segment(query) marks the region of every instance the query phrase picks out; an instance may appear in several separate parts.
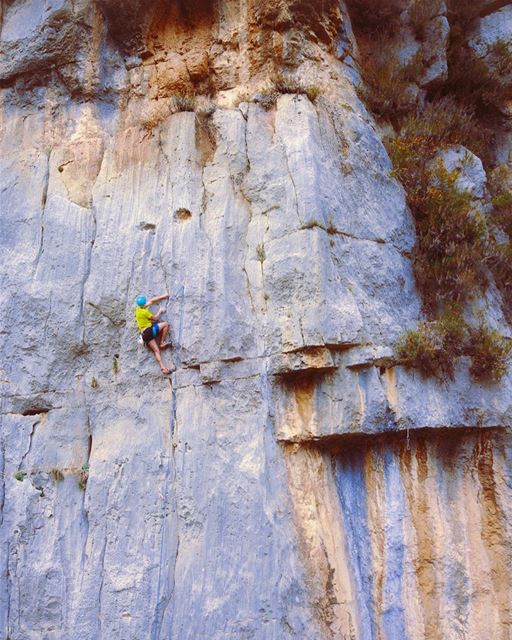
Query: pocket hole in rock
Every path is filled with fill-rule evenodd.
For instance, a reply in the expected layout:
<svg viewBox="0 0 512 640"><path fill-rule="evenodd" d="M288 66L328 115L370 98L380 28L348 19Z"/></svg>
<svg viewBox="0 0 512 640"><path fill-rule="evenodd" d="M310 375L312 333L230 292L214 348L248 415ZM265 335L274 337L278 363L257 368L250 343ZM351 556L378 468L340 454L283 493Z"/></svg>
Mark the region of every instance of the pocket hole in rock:
<svg viewBox="0 0 512 640"><path fill-rule="evenodd" d="M23 411L21 415L26 416L33 416L47 413L50 411L50 407L35 406L37 407L34 407L28 408Z"/></svg>
<svg viewBox="0 0 512 640"><path fill-rule="evenodd" d="M175 220L176 219L182 221L189 219L193 216L192 215L191 211L185 208L178 208L174 213Z"/></svg>

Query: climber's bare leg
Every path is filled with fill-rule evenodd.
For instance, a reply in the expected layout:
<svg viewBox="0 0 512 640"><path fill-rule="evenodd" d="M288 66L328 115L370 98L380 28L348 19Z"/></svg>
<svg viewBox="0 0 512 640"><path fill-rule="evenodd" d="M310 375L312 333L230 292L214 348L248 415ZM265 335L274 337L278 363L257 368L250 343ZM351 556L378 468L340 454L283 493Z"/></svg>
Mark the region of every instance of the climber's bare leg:
<svg viewBox="0 0 512 640"><path fill-rule="evenodd" d="M165 340L169 332L169 325L167 322L163 322L158 324L159 333L158 335L159 341L159 345L158 345L160 349L164 349L171 345L165 342Z"/></svg>
<svg viewBox="0 0 512 640"><path fill-rule="evenodd" d="M162 361L159 347L157 343L156 339L152 339L148 344L149 347L152 351L158 363L163 374L166 375L170 373L170 370L165 367Z"/></svg>

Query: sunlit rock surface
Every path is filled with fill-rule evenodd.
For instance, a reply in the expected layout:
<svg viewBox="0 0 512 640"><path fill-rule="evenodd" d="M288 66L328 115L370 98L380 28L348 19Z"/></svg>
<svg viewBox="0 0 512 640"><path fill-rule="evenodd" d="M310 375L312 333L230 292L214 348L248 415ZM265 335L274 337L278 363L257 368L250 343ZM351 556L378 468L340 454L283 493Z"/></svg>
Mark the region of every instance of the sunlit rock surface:
<svg viewBox="0 0 512 640"><path fill-rule="evenodd" d="M414 286L410 256L416 238L402 187L390 177L391 164L372 119L355 93L353 59L340 54L340 43L350 42L350 27L336 2L202 3L81 2L4 2L0 47L1 110L0 175L2 282L2 410L0 467L0 638L14 640L183 639L509 639L511 635L511 460L512 380L509 374L499 385L477 385L470 380L467 361L460 359L452 384L426 380L393 364L393 346L398 336L421 318L421 303ZM168 382L148 352L138 345L133 316L135 295L171 294L167 314L176 348L163 359L177 368ZM321 91L316 101L303 95L280 95L269 110L250 99L264 89L267 75L282 70ZM497 294L481 303L490 323L509 335ZM179 99L191 92L199 94L197 113L180 111Z"/></svg>

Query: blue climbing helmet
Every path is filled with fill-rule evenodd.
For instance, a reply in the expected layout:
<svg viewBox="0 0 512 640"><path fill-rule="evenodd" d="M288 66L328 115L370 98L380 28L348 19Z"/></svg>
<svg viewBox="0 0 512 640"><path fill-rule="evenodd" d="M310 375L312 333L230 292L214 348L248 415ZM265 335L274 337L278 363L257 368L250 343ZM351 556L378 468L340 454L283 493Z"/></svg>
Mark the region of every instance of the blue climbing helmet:
<svg viewBox="0 0 512 640"><path fill-rule="evenodd" d="M136 297L136 305L140 307L144 307L146 305L147 301L147 300L146 296L140 295Z"/></svg>

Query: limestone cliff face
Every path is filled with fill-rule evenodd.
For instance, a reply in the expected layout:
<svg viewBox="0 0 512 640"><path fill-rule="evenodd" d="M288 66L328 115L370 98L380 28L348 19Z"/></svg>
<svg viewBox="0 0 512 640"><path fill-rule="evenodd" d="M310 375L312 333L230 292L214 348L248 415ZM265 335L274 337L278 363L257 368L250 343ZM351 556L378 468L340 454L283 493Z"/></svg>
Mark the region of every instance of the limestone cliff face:
<svg viewBox="0 0 512 640"><path fill-rule="evenodd" d="M353 40L346 10L336 2L224 0L209 2L115 0L3 0L0 43L2 320L2 401L0 467L0 638L13 640L186 639L510 639L512 632L511 375L496 385L475 385L462 358L449 385L424 379L393 364L393 346L398 336L422 317L409 259L415 232L402 187L390 177L391 164L373 120L357 96ZM169 385L146 350L137 345L133 314L135 296L171 294L167 312L176 349L163 357L177 367ZM271 74L283 74L319 88L319 97L283 92L267 97ZM492 287L480 305L492 325L511 335L499 306L499 293ZM194 111L188 111L191 93L198 95Z"/></svg>

